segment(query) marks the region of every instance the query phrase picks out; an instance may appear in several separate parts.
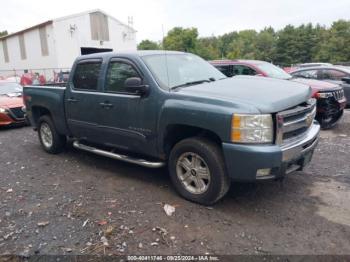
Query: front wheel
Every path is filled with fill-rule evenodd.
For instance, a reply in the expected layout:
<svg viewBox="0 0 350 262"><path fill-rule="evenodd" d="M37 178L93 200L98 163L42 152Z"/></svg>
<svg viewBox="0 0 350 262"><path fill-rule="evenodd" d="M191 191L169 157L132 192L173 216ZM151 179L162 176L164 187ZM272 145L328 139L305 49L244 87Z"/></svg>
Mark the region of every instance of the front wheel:
<svg viewBox="0 0 350 262"><path fill-rule="evenodd" d="M41 117L40 118L38 122L38 133L39 139L44 150L49 153L52 154L56 154L62 152L66 144L66 136L60 135L57 131L55 126L52 120L49 116L46 115Z"/></svg>
<svg viewBox="0 0 350 262"><path fill-rule="evenodd" d="M343 110L342 110L337 113L333 114L326 114L326 113L316 116L316 120L320 123L321 129L325 130L333 128L336 125L343 115Z"/></svg>
<svg viewBox="0 0 350 262"><path fill-rule="evenodd" d="M206 205L212 205L223 197L228 191L230 184L230 180L226 172L226 170L223 155L220 147L209 139L199 138L191 138L180 141L179 143L175 145L170 154L169 161L169 172L173 183L178 193L184 198L194 202Z"/></svg>

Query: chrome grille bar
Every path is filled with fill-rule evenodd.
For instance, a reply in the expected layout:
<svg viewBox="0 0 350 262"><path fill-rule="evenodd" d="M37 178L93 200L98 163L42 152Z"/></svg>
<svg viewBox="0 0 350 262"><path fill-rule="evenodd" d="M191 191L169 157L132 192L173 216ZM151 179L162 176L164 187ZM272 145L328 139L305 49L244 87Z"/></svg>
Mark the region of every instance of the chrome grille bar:
<svg viewBox="0 0 350 262"><path fill-rule="evenodd" d="M287 143L289 139L301 136L311 127L316 114L316 100L311 98L308 102L300 105L291 109L277 113L276 118L276 132L277 130L276 139L276 143L281 145Z"/></svg>

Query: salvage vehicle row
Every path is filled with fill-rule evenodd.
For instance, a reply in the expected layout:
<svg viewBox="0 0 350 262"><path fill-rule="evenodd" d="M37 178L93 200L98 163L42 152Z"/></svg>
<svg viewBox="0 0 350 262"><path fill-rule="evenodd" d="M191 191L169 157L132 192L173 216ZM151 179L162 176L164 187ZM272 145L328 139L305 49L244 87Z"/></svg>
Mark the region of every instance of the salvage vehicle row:
<svg viewBox="0 0 350 262"><path fill-rule="evenodd" d="M340 83L331 83L309 78L303 77L300 75L291 75L273 64L264 61L252 60L219 60L210 62L226 75L230 77L238 75L246 75L268 77L287 80L304 84L310 86L312 90L312 95L317 101L317 110L316 119L320 124L323 129L328 129L333 127L341 119L348 100L345 97L343 87L338 84ZM309 69L303 69L307 71Z"/></svg>

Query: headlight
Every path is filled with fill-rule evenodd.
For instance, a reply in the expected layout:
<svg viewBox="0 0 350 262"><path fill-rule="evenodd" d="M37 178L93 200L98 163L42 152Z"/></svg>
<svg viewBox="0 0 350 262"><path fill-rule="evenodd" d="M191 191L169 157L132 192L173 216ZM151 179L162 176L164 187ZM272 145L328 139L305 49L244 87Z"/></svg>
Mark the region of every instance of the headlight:
<svg viewBox="0 0 350 262"><path fill-rule="evenodd" d="M0 113L6 113L7 111L5 108L1 108L0 106Z"/></svg>
<svg viewBox="0 0 350 262"><path fill-rule="evenodd" d="M319 98L326 98L333 97L333 93L331 92L320 92L316 94L316 97Z"/></svg>
<svg viewBox="0 0 350 262"><path fill-rule="evenodd" d="M231 141L235 143L273 143L273 123L271 114L262 115L240 114L234 114L232 117Z"/></svg>

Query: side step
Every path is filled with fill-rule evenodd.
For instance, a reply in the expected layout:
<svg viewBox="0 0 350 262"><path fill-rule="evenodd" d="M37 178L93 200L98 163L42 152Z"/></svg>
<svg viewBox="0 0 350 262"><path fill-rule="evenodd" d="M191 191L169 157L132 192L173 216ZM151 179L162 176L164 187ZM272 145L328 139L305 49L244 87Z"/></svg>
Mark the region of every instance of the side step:
<svg viewBox="0 0 350 262"><path fill-rule="evenodd" d="M152 162L142 159L135 158L124 155L114 153L89 146L79 143L79 141L73 141L73 146L78 149L90 152L99 155L126 162L150 168L159 168L164 166L166 164L163 162Z"/></svg>

